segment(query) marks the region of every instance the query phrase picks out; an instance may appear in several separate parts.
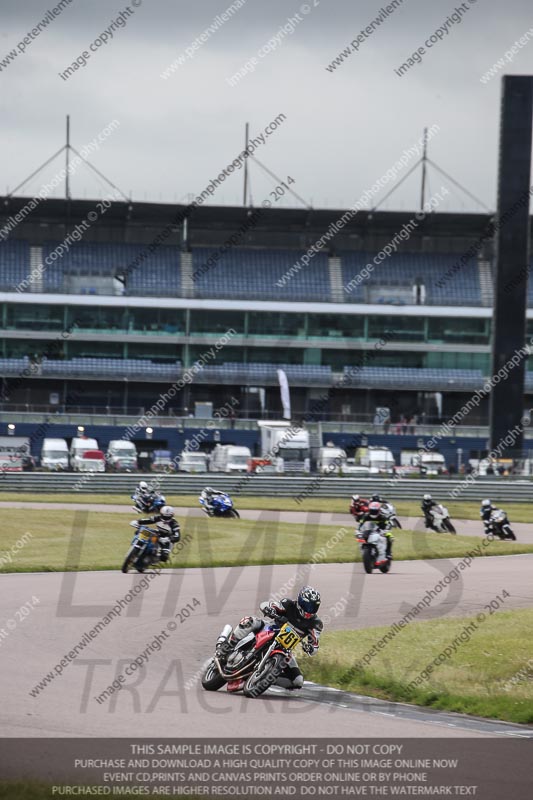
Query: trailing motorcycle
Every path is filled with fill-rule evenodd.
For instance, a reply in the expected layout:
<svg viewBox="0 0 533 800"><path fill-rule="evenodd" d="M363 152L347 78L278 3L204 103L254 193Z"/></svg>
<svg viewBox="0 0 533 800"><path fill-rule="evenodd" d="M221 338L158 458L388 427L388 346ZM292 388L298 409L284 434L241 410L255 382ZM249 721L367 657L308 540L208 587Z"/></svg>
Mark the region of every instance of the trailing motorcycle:
<svg viewBox="0 0 533 800"><path fill-rule="evenodd" d="M282 678L293 656L295 648L308 635L287 622L277 621L266 624L258 633L251 632L237 643L226 658L221 661L220 654L220 645L224 650L224 643L229 650L228 640L232 630L231 625L225 625L217 641L217 651L204 668L201 680L203 688L209 691L216 691L226 683L228 692L242 691L246 697L258 697Z"/></svg>
<svg viewBox="0 0 533 800"><path fill-rule="evenodd" d="M448 532L454 534L458 533L451 521L449 514L448 509L441 504L438 504L427 511L432 520L432 528L437 532Z"/></svg>
<svg viewBox="0 0 533 800"><path fill-rule="evenodd" d="M210 517L220 517L241 518L235 507L231 498L227 492L212 496L209 506L206 498L201 495L200 494L199 501L202 506L202 510Z"/></svg>
<svg viewBox="0 0 533 800"><path fill-rule="evenodd" d="M137 571L141 573L161 560L161 547L170 547L170 539L162 534L158 531L146 526L142 525L135 520L129 524L136 529L129 549L121 569L122 573L127 573L130 568L134 567Z"/></svg>
<svg viewBox="0 0 533 800"><path fill-rule="evenodd" d="M363 565L366 573L371 574L376 566L376 562L379 558L378 543L383 539L383 534L376 523L369 520L364 522L356 533L357 540L360 545L361 549ZM391 567L392 558L391 555L387 555L385 564L380 564L377 568L383 573L388 573Z"/></svg>
<svg viewBox="0 0 533 800"><path fill-rule="evenodd" d="M495 536L502 540L516 540L516 536L511 528L507 515L502 509L493 509L489 519L485 524L485 533L494 535Z"/></svg>
<svg viewBox="0 0 533 800"><path fill-rule="evenodd" d="M401 529L402 526L396 514L396 510L394 505L390 503L383 502L381 505L381 509L382 513L387 519L393 528L394 527Z"/></svg>
<svg viewBox="0 0 533 800"><path fill-rule="evenodd" d="M137 493L135 493L131 496L134 502L133 511L143 514L151 514L158 513L163 506L166 505L166 500L164 496L156 493L147 497Z"/></svg>

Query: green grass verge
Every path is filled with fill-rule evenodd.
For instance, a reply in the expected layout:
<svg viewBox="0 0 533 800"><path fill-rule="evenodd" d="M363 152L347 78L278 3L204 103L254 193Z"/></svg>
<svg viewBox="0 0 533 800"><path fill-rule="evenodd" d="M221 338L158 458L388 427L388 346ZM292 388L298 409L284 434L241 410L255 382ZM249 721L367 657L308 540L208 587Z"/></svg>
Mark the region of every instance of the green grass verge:
<svg viewBox="0 0 533 800"><path fill-rule="evenodd" d="M249 509L291 511L316 511L338 513L345 513L349 519L349 498L326 498L310 497L297 504L292 497L277 497L233 496L238 509ZM101 504L119 504L131 508L131 502L125 494L88 494L80 493L58 494L43 494L0 492L0 501ZM479 511L480 503L466 502L448 502L445 494L434 494L435 498L443 502L448 509L452 518L479 520ZM533 522L533 503L504 503L512 522ZM176 507L199 507L198 495L172 495L163 491L168 502ZM399 515L421 517L420 503L412 501L393 501ZM353 491L357 490L355 484Z"/></svg>
<svg viewBox="0 0 533 800"><path fill-rule="evenodd" d="M129 547L133 531L128 524L129 519L125 514L94 511L24 509L5 509L3 515L3 533L0 549L0 572L102 570L119 569ZM171 567L191 567L305 563L313 557L318 564L360 561L360 554L349 518L346 526L319 526L285 522L220 519L202 517L187 517L182 524L183 548L174 552ZM402 530L395 532L394 556L398 560L460 558L478 546L480 540L461 536L447 536ZM482 551L484 556L533 552L533 544L494 541ZM31 539L23 546L13 549L16 542L21 540L25 531L31 533Z"/></svg>
<svg viewBox="0 0 533 800"><path fill-rule="evenodd" d="M494 613L479 624L469 640L457 647L455 654L438 666L420 686L409 688L409 683L461 633L466 625L477 618L441 619L409 624L379 650L365 669L353 668L390 629L383 627L355 631L325 632L322 638L320 652L315 658L306 660L304 667L305 677L318 683L387 700L412 703L441 710L457 712L520 723L533 723L533 664L531 646L533 631L533 609ZM502 587L495 587L495 594L501 594ZM523 676L516 674L525 669Z"/></svg>

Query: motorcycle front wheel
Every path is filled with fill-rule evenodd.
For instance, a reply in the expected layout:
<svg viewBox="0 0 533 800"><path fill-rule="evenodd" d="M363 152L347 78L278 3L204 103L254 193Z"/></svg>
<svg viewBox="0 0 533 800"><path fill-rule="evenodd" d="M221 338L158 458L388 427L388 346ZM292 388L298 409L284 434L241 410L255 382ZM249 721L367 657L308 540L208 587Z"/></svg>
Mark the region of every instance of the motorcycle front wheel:
<svg viewBox="0 0 533 800"><path fill-rule="evenodd" d="M138 554L138 548L134 545L132 545L129 550L123 563L121 569L122 573L127 573L130 567L132 567L137 558Z"/></svg>
<svg viewBox="0 0 533 800"><path fill-rule="evenodd" d="M239 512L235 509L232 509L230 513L230 516L234 518L240 518Z"/></svg>
<svg viewBox="0 0 533 800"><path fill-rule="evenodd" d="M370 548L365 547L363 551L363 555L362 556L364 569L367 574L371 574L373 570L374 566L374 559L371 552Z"/></svg>
<svg viewBox="0 0 533 800"><path fill-rule="evenodd" d="M512 530L509 526L505 526L504 529L506 535L506 539L516 541L516 536Z"/></svg>
<svg viewBox="0 0 533 800"><path fill-rule="evenodd" d="M397 529L402 529L402 526L400 522L397 518L394 518L392 522L393 526L399 528Z"/></svg>
<svg viewBox="0 0 533 800"><path fill-rule="evenodd" d="M380 565L379 568L380 571L385 574L389 572L391 567L391 562L389 559L386 564Z"/></svg>
<svg viewBox="0 0 533 800"><path fill-rule="evenodd" d="M255 698L264 693L282 675L285 668L285 658L282 654L277 653L266 661L262 668L253 672L246 682L243 688L243 692L246 697Z"/></svg>
<svg viewBox="0 0 533 800"><path fill-rule="evenodd" d="M216 665L214 659L211 659L207 665L202 675L201 679L202 687L208 691L216 691L222 687L226 682L224 678L222 678Z"/></svg>
<svg viewBox="0 0 533 800"><path fill-rule="evenodd" d="M443 525L448 532L454 534L458 533L457 532L455 528L449 519L447 519L443 521Z"/></svg>

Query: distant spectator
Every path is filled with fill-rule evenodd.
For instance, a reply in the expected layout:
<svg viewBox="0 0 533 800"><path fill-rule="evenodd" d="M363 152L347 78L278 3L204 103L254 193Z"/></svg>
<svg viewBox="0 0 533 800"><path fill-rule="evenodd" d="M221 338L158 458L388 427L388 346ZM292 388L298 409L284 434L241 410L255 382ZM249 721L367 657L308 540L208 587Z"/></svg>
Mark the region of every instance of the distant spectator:
<svg viewBox="0 0 533 800"><path fill-rule="evenodd" d="M373 423L374 429L374 433L378 433L381 422L381 418L379 414L377 412L374 417Z"/></svg>
<svg viewBox="0 0 533 800"><path fill-rule="evenodd" d="M403 435L407 434L408 427L408 423L407 419L405 415L402 415L400 420L401 424L401 431Z"/></svg>
<svg viewBox="0 0 533 800"><path fill-rule="evenodd" d="M448 472L451 478L452 477L453 477L457 471L455 466L453 463L449 465Z"/></svg>
<svg viewBox="0 0 533 800"><path fill-rule="evenodd" d="M399 435L402 433L402 424L401 419L396 423L395 428L395 432L398 436Z"/></svg>
<svg viewBox="0 0 533 800"><path fill-rule="evenodd" d="M486 473L488 475L494 475L494 469L491 463L487 466Z"/></svg>
<svg viewBox="0 0 533 800"><path fill-rule="evenodd" d="M383 431L385 435L388 435L390 430L391 420L389 415L387 415L383 422Z"/></svg>
<svg viewBox="0 0 533 800"><path fill-rule="evenodd" d="M416 429L416 425L418 422L418 416L415 414L410 417L409 422L409 427L408 431L410 435L415 435Z"/></svg>

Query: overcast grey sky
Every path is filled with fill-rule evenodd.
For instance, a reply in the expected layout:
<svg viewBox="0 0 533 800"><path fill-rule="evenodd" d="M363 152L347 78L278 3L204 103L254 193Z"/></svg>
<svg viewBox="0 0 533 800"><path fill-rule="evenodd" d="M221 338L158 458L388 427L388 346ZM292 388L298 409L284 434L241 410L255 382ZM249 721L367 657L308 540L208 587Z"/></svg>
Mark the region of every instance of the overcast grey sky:
<svg viewBox="0 0 533 800"><path fill-rule="evenodd" d="M140 0L124 27L116 29L111 40L91 54L87 64L65 81L59 76L113 21L127 5L119 0L75 0L0 72L3 119L1 138L4 190L13 188L64 142L65 114L71 114L72 142L79 149L115 118L120 124L90 161L135 200L174 202L200 192L242 149L245 122L249 120L253 137L281 112L287 119L257 153L262 162L283 179L291 175L297 192L317 208L350 206L420 138L424 125L441 127L430 145L430 157L493 209L495 195L501 74L533 74L533 14L530 0L465 0L461 24L448 25L448 33L402 76L394 72L461 4L455 0L406 0L332 73L325 68L377 16L388 0L308 0L303 14L300 0L249 0L165 81L160 74L231 4L231 0ZM0 64L54 5L54 0L1 0ZM274 51L259 60L255 69L233 87L226 82L297 13L301 16L291 35L285 34ZM408 210L416 207L419 196L419 174L407 180L382 208ZM430 169L430 190L433 194L445 184L450 192L442 210L482 210ZM237 172L215 191L212 204L241 204L243 172ZM82 169L72 178L73 197L99 197L106 191L88 170ZM488 84L480 83L481 76L529 29L532 37ZM253 201L259 205L276 183L252 164L251 183ZM58 162L29 184L24 194L32 194L63 165ZM298 207L298 201L291 199L282 204Z"/></svg>

